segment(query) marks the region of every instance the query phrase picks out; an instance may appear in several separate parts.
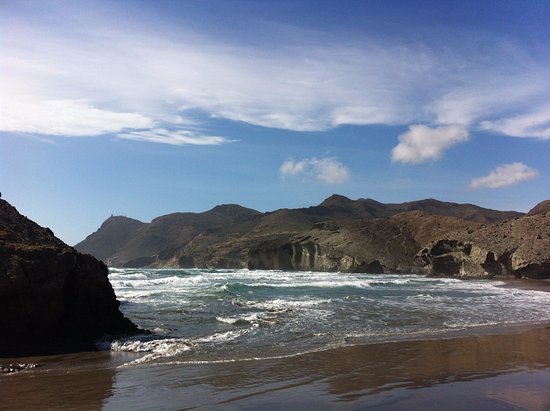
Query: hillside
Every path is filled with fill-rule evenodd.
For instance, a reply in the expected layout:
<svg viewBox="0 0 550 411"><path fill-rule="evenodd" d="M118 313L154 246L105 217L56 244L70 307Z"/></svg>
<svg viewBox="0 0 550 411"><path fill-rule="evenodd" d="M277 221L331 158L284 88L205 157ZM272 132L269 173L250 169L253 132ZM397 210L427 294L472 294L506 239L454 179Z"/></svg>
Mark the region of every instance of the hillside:
<svg viewBox="0 0 550 411"><path fill-rule="evenodd" d="M156 218L150 223L144 223L124 217L109 217L98 230L76 246L79 251L91 253L110 265L122 267L198 267L378 272L420 272L437 275L491 276L495 275L540 277L550 254L545 247L548 242L548 213L544 213L545 202L535 207L535 215L526 216L519 212L491 210L469 204L457 204L430 199L396 204L384 204L371 199L352 200L341 195L333 195L316 206L297 209L284 209L263 213L237 205L221 205L202 213L174 213ZM456 245L470 249L475 243L477 252L485 257L480 263ZM523 268L534 262L535 268L518 271L519 264L505 261L509 257L519 258L521 249ZM529 233L543 240L533 245L524 240ZM502 236L507 238L504 246L499 245ZM491 264L491 252L498 264ZM442 254L440 247L451 251ZM455 261L470 261L465 265ZM529 250L540 254L535 256Z"/></svg>

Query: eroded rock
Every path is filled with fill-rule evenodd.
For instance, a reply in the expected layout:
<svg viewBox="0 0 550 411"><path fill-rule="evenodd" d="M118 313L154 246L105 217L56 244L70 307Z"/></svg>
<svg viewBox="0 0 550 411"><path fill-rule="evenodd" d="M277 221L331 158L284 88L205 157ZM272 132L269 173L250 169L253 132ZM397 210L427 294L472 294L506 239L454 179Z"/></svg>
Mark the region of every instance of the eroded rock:
<svg viewBox="0 0 550 411"><path fill-rule="evenodd" d="M55 237L51 231L38 225L20 214L6 201L0 199L0 328L2 335L0 342L0 354L17 353L39 353L43 351L62 351L80 348L93 348L94 340L106 334L122 334L136 332L137 328L118 311L119 303L108 280L108 268L90 255L81 254Z"/></svg>

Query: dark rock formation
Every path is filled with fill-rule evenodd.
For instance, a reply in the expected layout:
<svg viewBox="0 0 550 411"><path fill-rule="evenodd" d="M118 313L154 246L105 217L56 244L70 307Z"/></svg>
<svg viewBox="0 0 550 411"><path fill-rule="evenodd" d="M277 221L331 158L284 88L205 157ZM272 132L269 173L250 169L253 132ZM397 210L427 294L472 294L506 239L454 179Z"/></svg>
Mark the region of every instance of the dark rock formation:
<svg viewBox="0 0 550 411"><path fill-rule="evenodd" d="M43 228L20 214L6 201L0 199L0 328L2 335L0 342L0 355L19 353L35 353L93 348L94 340L106 334L121 334L134 332L138 329L118 311L119 304L107 277L108 271L105 265L90 255L83 255L56 238L48 228Z"/></svg>

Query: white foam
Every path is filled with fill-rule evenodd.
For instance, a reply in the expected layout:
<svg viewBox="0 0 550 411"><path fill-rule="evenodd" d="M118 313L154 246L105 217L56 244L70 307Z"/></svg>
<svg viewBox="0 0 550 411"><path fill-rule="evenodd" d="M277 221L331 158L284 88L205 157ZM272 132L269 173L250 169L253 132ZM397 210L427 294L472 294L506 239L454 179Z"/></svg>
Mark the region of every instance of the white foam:
<svg viewBox="0 0 550 411"><path fill-rule="evenodd" d="M255 348L258 344L272 344L269 352L277 354L300 351L311 346L327 345L348 338L398 338L435 332L451 332L458 329L550 319L550 294L542 291L522 290L501 287L504 283L450 278L428 278L419 275L331 273L231 270L124 270L111 270L110 278L118 298L134 304L123 304L122 309L139 324L157 329L159 333L180 336L186 332L187 323L191 325L195 337L133 341L113 344L112 349L146 354L136 363L153 363L172 358L177 362L188 358L177 358L179 354L188 353L211 356L217 360L227 352L226 343L237 344L246 353L248 347Z"/></svg>
<svg viewBox="0 0 550 411"><path fill-rule="evenodd" d="M248 333L248 329L242 329L238 330L234 330L220 333L216 333L208 336L198 338L193 340L194 343L214 343L227 342L236 339L245 334Z"/></svg>
<svg viewBox="0 0 550 411"><path fill-rule="evenodd" d="M119 271L114 273L109 274L108 278L112 281L115 280L148 280L148 276L142 273L126 273Z"/></svg>
<svg viewBox="0 0 550 411"><path fill-rule="evenodd" d="M216 320L223 323L234 325L241 323L256 323L261 320L258 314L252 314L250 315L244 315L233 317L216 317Z"/></svg>

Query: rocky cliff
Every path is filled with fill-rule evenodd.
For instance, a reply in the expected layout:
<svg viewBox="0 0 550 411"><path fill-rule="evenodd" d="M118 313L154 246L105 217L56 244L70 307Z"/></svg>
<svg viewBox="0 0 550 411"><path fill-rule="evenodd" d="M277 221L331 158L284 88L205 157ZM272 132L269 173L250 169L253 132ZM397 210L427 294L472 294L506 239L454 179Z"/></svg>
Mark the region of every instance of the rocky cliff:
<svg viewBox="0 0 550 411"><path fill-rule="evenodd" d="M512 277L517 278L550 278L550 212L539 213L492 224L479 223L456 218L439 216L416 211L403 213L384 219L363 219L333 221L315 224L311 230L284 240L270 240L251 248L248 255L248 267L252 269L315 270L324 271L347 271L371 273L420 273L439 276L454 276L474 278Z"/></svg>
<svg viewBox="0 0 550 411"><path fill-rule="evenodd" d="M550 278L550 211L528 215L524 217L490 225L484 224L466 229L453 230L433 241L418 253L419 265L424 265L430 274L441 275L455 275L469 277L491 277L495 276L524 278Z"/></svg>
<svg viewBox="0 0 550 411"><path fill-rule="evenodd" d="M132 239L120 244L114 253L106 258L106 263L122 266L180 267L200 267L334 271L350 271L374 273L423 273L437 275L543 277L550 277L547 266L550 253L547 248L549 239L548 214L535 210L543 210L543 206L536 206L533 215L526 216L518 212L489 210L474 205L449 203L431 199L398 204L383 204L370 199L351 200L343 196L333 195L317 206L299 209L283 209L268 213L261 213L238 207L219 206L207 212L198 214L180 213L160 217L141 227ZM75 247L83 249L103 233L101 229ZM530 230L542 241L531 244L526 237ZM504 262L509 255L514 262ZM239 214L238 220L230 216ZM490 255L496 259L493 265Z"/></svg>
<svg viewBox="0 0 550 411"><path fill-rule="evenodd" d="M347 271L371 273L398 273L429 272L426 268L418 265L415 256L418 250L425 244L458 226L473 225L472 223L452 217L437 216L418 211L413 211L398 214L388 218L335 220L315 224L310 230L291 237L286 241L277 240L265 242L250 249L248 257L248 268L256 269L321 270L326 271Z"/></svg>
<svg viewBox="0 0 550 411"><path fill-rule="evenodd" d="M236 267L247 266L248 250L265 241L280 240L284 241L309 230L316 223L339 220L357 221L391 217L399 213L415 210L434 215L456 217L464 220L488 223L522 216L519 212L490 210L468 204L451 203L430 199L397 204L384 204L371 199L352 200L341 195L332 195L317 206L298 209L284 209L263 213L236 205L221 205L203 213L174 213L156 218L150 223L144 223L124 217L109 217L99 229L74 247L80 251L94 255L110 265L123 267L156 266L175 266L190 267L195 266Z"/></svg>
<svg viewBox="0 0 550 411"><path fill-rule="evenodd" d="M35 353L92 348L94 340L106 334L122 334L136 332L136 327L118 310L119 304L107 277L108 271L105 265L90 255L83 255L56 238L48 228L43 228L20 214L6 201L0 199L0 328L2 335L0 342L0 354Z"/></svg>

